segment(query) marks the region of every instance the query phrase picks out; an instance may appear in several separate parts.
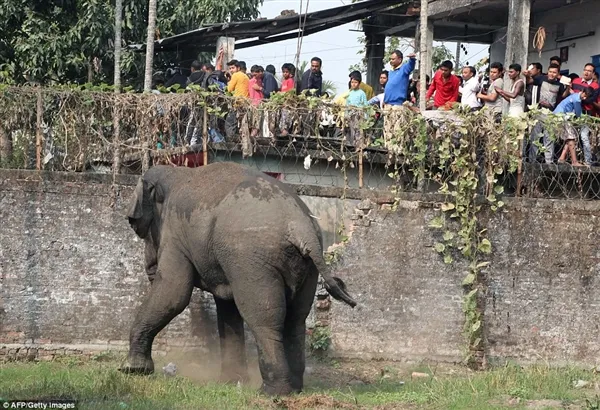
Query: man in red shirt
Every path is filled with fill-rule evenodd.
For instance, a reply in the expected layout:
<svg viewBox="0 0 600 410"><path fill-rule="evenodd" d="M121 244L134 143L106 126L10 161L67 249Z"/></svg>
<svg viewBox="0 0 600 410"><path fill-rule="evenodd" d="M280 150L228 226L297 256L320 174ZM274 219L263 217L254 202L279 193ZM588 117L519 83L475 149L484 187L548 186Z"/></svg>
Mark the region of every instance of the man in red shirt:
<svg viewBox="0 0 600 410"><path fill-rule="evenodd" d="M597 91L600 87L598 83L594 82L593 76L595 69L594 65L590 63L585 65L582 76L573 80L572 85L572 92L580 93L584 88L591 87L595 91ZM582 104L583 113L589 115L594 115L597 113L594 107L593 102L596 98L599 92L595 92L594 95L584 102Z"/></svg>
<svg viewBox="0 0 600 410"><path fill-rule="evenodd" d="M439 69L435 74L426 96L427 102L435 92L433 105L428 104L428 109L450 109L453 103L457 102L460 83L457 77L452 74L453 65L451 61L446 60L441 65Z"/></svg>

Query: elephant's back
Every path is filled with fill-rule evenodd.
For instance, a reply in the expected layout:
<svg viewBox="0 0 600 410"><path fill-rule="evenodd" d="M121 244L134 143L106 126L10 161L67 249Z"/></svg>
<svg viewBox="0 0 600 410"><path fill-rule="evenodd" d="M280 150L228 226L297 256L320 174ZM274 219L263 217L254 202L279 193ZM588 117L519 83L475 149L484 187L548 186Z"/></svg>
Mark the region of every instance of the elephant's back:
<svg viewBox="0 0 600 410"><path fill-rule="evenodd" d="M178 168L176 177L172 179L171 196L173 202L179 206L192 207L195 209L208 210L216 208L227 196L232 194L240 184L257 179L262 174L239 164L232 162L218 162L201 167L193 168Z"/></svg>
<svg viewBox="0 0 600 410"><path fill-rule="evenodd" d="M261 172L242 168L243 177L219 203L215 210L215 215L221 222L245 228L249 231L263 229L271 231L275 234L285 235L289 222L313 224L309 209L291 187Z"/></svg>
<svg viewBox="0 0 600 410"><path fill-rule="evenodd" d="M217 162L204 167L192 168L181 168L182 172L173 188L171 197L176 199L177 204L193 205L195 209L210 210L220 207L224 208L234 203L236 208L248 207L253 208L258 207L266 209L271 207L282 210L286 210L291 206L308 215L308 210L295 192L285 184L260 171L232 162Z"/></svg>

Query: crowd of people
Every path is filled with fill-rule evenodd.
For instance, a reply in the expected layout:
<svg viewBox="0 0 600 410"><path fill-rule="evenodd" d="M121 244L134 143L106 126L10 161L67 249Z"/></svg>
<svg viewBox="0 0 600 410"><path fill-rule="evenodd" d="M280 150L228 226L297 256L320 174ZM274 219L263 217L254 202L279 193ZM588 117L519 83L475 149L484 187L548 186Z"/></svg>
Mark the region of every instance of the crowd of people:
<svg viewBox="0 0 600 410"><path fill-rule="evenodd" d="M564 120L558 136L565 141L564 147L558 156L558 163L565 162L568 156L573 165L583 165L577 158L575 147L580 138L583 148L584 164L592 164L592 152L590 144L590 128L584 127L577 132L568 119L584 115L600 117L600 94L598 78L594 65L586 63L581 76L574 74L567 76L561 75L561 59L556 56L550 59L546 73L539 62L531 63L525 71L519 64L511 64L506 71L502 63L492 61L485 75L479 75L473 66L464 66L458 75L453 74L454 66L451 61L444 61L437 67L432 79L427 76L426 106L428 110L449 110L456 104L460 104L475 112L486 106L501 122L506 101L508 117L520 117L533 108L540 108L539 121L530 134L525 155L530 161L535 161L538 153L538 140L543 140L545 161L550 164L555 160L554 143L556 138L550 136L548 124L549 114L561 114ZM323 88L322 60L316 56L311 59L309 68L304 73L296 73L296 67L289 62L281 66L281 79L276 78L275 66L252 65L248 74L246 62L237 60L224 62L222 49L217 56L215 65L193 61L190 76L174 75L163 86L168 87L178 83L181 87L197 85L226 92L236 97L247 98L255 105L277 93L310 91L314 96L329 97ZM352 108L376 105L385 113L385 108L405 106L417 111L419 96L419 81L413 78L416 64L416 54L408 54L405 62L403 52L397 50L391 53L389 61L391 69L382 71L376 89L364 82L360 71L352 71L349 75L348 90L335 97L332 102ZM281 135L288 135L289 125L284 111L280 124ZM260 119L253 121L252 136L256 136L260 127ZM504 86L505 73L510 83L509 87Z"/></svg>

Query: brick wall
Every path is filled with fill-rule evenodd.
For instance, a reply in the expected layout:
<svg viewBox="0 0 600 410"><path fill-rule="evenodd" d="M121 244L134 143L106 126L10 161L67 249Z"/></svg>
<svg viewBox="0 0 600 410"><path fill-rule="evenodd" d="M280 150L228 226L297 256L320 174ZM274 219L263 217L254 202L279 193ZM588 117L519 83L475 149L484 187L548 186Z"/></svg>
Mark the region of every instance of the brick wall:
<svg viewBox="0 0 600 410"><path fill-rule="evenodd" d="M114 208L111 208L111 186L105 176L13 171L2 171L0 179L0 295L0 342L6 346L0 353L26 355L23 350L15 351L21 343L60 353L64 350L76 352L109 348L117 350L126 349L130 324L149 286L143 270L143 243L130 228L124 215L128 200L136 183L136 178L123 178L118 188L120 192ZM207 348L216 340L215 325L216 317L211 298L201 292L194 292L191 305L164 330L157 340L157 350L165 350L172 346L183 347Z"/></svg>
<svg viewBox="0 0 600 410"><path fill-rule="evenodd" d="M41 354L44 358L57 354L126 349L130 324L148 286L142 264L143 247L123 217L136 177L119 178L117 201L113 204L110 177L92 174L59 174L1 170L0 177L0 354L24 358ZM490 359L515 359L522 362L541 360L590 363L600 356L600 345L597 339L599 318L597 291L599 268L600 205L595 202L534 200L510 200L502 213L481 216L488 226L493 246L492 264L485 273L488 286L484 325ZM328 322L332 332L332 353L338 356L403 360L434 359L453 361L462 359L462 289L460 285L465 267L458 263L446 266L432 247L438 238L426 225L436 212L431 205L437 197L405 195L397 212L362 204L354 219L354 228L334 273L343 278L360 305L355 310L336 302L311 319ZM158 352L179 348L216 350L215 312L211 297L195 291L191 305L160 334L154 349ZM335 197L335 191L302 187L297 190L304 195ZM358 200L363 194L384 202L391 198L384 193L356 191L345 194Z"/></svg>
<svg viewBox="0 0 600 410"><path fill-rule="evenodd" d="M484 321L488 360L497 362L512 359L522 363L544 361L558 364L571 363L591 364L600 361L600 343L598 338L600 318L600 302L597 291L600 280L600 203L574 200L569 201L509 199L503 211L482 215L481 222L487 227L493 247L490 267L484 271L487 285ZM333 302L330 313L334 352L338 356L406 360L425 358L458 361L462 358L464 344L461 334L463 319L461 282L467 267L461 264L445 265L433 246L439 238L427 225L436 213L426 201L401 201L398 212L390 212L376 207L365 217L372 220L369 225L358 223L335 271L357 296L358 308L352 310Z"/></svg>

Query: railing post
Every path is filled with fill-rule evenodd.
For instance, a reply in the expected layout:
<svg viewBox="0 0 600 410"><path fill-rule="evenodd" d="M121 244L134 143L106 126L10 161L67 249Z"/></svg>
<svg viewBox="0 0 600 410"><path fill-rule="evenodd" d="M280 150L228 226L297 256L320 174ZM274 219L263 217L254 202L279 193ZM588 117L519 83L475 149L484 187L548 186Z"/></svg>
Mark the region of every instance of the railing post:
<svg viewBox="0 0 600 410"><path fill-rule="evenodd" d="M360 134L360 143L358 155L358 168L359 188L362 189L363 187L363 159L364 137L364 131L361 127Z"/></svg>
<svg viewBox="0 0 600 410"><path fill-rule="evenodd" d="M42 136L43 132L42 131L43 106L42 91L41 86L38 86L37 99L37 105L36 136L36 169L41 171Z"/></svg>
<svg viewBox="0 0 600 410"><path fill-rule="evenodd" d="M207 106L205 100L205 104L203 112L203 166L209 165L208 164L208 155L207 151L208 147L208 111Z"/></svg>
<svg viewBox="0 0 600 410"><path fill-rule="evenodd" d="M523 134L520 142L519 145L519 150L518 157L519 159L517 173L517 188L516 197L520 197L521 196L522 184L522 178L523 158L524 136Z"/></svg>
<svg viewBox="0 0 600 410"><path fill-rule="evenodd" d="M112 169L113 175L113 183L117 182L116 181L116 176L120 173L121 161L121 155L120 136L121 132L120 115L120 99L117 97L115 100L113 107L113 131L114 129L113 138L113 165Z"/></svg>

